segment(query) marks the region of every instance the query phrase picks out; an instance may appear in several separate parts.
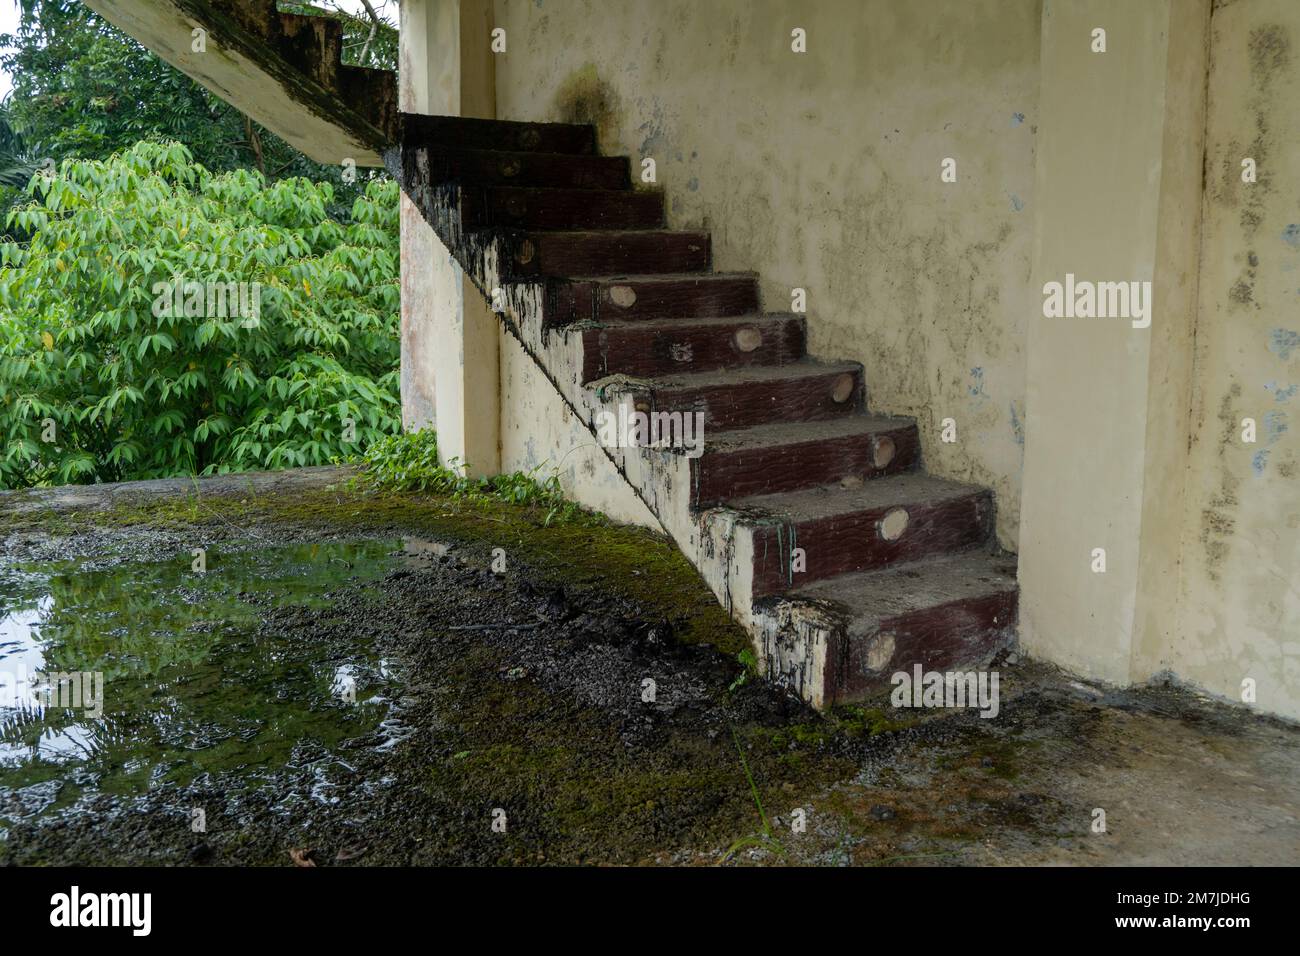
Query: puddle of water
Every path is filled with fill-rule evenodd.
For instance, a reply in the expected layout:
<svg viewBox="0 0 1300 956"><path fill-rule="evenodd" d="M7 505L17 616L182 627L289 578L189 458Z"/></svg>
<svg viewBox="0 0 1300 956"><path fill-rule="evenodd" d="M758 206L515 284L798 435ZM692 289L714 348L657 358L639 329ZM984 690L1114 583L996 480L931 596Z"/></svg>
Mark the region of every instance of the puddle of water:
<svg viewBox="0 0 1300 956"><path fill-rule="evenodd" d="M192 571L190 558L92 569L76 563L0 569L0 839L13 818L59 810L97 793L133 797L164 781L181 785L222 776L222 787L255 789L271 771L293 766L308 749L315 759L302 764L322 776L316 797L329 803L329 782L318 768L320 752L333 752L342 741L380 729L385 739L403 733L395 707L399 674L392 662L381 659L361 634L332 642L312 633L312 617L293 618L307 625L276 634L260 626L267 609L293 606L328 609L332 588L375 581L419 553L392 540L298 545L255 551L207 552L205 573Z"/></svg>

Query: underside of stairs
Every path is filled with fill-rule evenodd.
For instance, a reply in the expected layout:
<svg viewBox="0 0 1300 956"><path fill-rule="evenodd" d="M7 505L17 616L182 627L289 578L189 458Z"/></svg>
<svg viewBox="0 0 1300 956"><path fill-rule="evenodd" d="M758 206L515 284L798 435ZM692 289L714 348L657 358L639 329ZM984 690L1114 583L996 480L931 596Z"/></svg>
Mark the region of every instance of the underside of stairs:
<svg viewBox="0 0 1300 956"><path fill-rule="evenodd" d="M465 272L737 621L750 630L764 674L819 707L857 700L889 686L893 672L974 667L1014 640L1018 596L1014 560L996 551L992 492L923 473L915 422L868 412L863 368L856 363L814 359L807 354L805 316L763 311L755 274L713 272L709 234L667 229L662 192L632 187L629 158L600 156L592 127L395 114L392 78L340 74L338 30L277 14L269 1L89 0L94 9L156 3L187 9L231 7L268 76L298 70L307 93L281 112L303 109L377 152ZM621 447L599 442L603 423L634 413L700 413L704 427L702 455L680 447Z"/></svg>
<svg viewBox="0 0 1300 956"><path fill-rule="evenodd" d="M398 102L396 76L392 72L347 65L342 62L343 26L338 19L279 11L276 0L83 0L89 8L168 62L317 162L334 165L381 166L383 151L395 141Z"/></svg>

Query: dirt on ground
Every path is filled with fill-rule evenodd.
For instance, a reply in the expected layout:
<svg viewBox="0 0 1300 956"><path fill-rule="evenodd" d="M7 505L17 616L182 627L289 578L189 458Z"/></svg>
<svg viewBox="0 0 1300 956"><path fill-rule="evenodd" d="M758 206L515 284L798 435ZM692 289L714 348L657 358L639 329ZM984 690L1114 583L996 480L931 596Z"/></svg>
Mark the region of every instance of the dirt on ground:
<svg viewBox="0 0 1300 956"><path fill-rule="evenodd" d="M275 589L239 585L233 598L252 611L244 630L168 664L169 684L143 685L133 712L121 714L113 745L77 764L0 764L0 862L15 864L251 864L284 865L483 864L895 865L1008 864L1294 864L1300 860L1300 737L1294 726L1167 685L1120 691L1084 682L1010 652L999 659L1000 711L894 709L887 698L821 715L748 671L741 654L747 643L682 557L660 535L596 521L551 523L536 509L434 496L375 492L344 470L309 469L273 474L0 494L0 572L86 574L128 569L126 578L106 578L147 606L198 600L182 586L152 583L138 568L189 562L196 547L231 561L294 550L314 600L282 600ZM311 689L314 673L355 659L359 642L374 650L372 716L364 720ZM378 541L385 557L362 575L359 561ZM228 747L228 760L203 760L216 747ZM223 626L221 621L190 621L189 630Z"/></svg>

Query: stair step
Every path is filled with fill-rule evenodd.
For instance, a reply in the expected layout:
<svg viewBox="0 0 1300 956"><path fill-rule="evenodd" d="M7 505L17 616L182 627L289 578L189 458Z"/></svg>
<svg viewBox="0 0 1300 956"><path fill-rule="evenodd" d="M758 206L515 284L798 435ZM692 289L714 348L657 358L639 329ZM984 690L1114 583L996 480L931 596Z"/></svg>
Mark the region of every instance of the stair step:
<svg viewBox="0 0 1300 956"><path fill-rule="evenodd" d="M463 117L438 116L402 113L401 141L414 146L425 146L435 149L506 151L590 155L596 152L595 128L585 124L539 123Z"/></svg>
<svg viewBox="0 0 1300 956"><path fill-rule="evenodd" d="M278 26L268 21L268 32L261 37L272 43L276 53L300 72L331 90L337 89L337 77L342 64L341 58L343 35L342 21L331 17L282 12L277 12Z"/></svg>
<svg viewBox="0 0 1300 956"><path fill-rule="evenodd" d="M544 276L588 276L702 272L710 267L710 239L707 233L660 230L604 231L533 232L513 234L506 238L504 255L507 277L514 279Z"/></svg>
<svg viewBox="0 0 1300 956"><path fill-rule="evenodd" d="M552 153L488 150L427 148L431 184L452 182L471 185L517 185L531 187L557 187L587 189L630 189L628 157L609 157ZM415 147L420 152L426 147Z"/></svg>
<svg viewBox="0 0 1300 956"><path fill-rule="evenodd" d="M375 126L387 142L397 142L397 125L399 121L397 79L395 73L388 70L368 68L344 64L338 76L339 98L354 109Z"/></svg>
<svg viewBox="0 0 1300 956"><path fill-rule="evenodd" d="M664 194L660 191L634 190L601 190L554 188L500 187L473 188L467 187L460 192L460 214L462 227L469 231L495 227L547 230L580 229L651 229L664 226Z"/></svg>
<svg viewBox="0 0 1300 956"><path fill-rule="evenodd" d="M756 276L748 273L715 274L701 276L675 275L625 277L580 277L551 282L547 290L544 321L548 324L562 324L585 320L600 322L624 319L658 319L690 317L740 316L757 312L759 306Z"/></svg>
<svg viewBox="0 0 1300 956"><path fill-rule="evenodd" d="M753 315L749 316L609 322L581 329L583 349L583 384L615 373L635 377L656 377L683 371L699 371L755 365L778 365L796 361L805 355L805 323L803 317L790 315Z"/></svg>
<svg viewBox="0 0 1300 956"><path fill-rule="evenodd" d="M801 602L821 602L840 619L827 646L819 694L824 705L860 700L890 687L892 675L901 671L913 676L917 664L924 671L946 671L977 666L1014 641L1018 606L1015 557L976 549L876 571L845 575L826 580L763 603L793 606Z"/></svg>
<svg viewBox="0 0 1300 956"><path fill-rule="evenodd" d="M654 412L703 412L706 442L711 429L721 431L776 421L811 421L852 414L861 406L862 386L861 367L855 363L820 364L808 360L781 366L759 366L682 374L629 385L625 388L638 410Z"/></svg>
<svg viewBox="0 0 1300 956"><path fill-rule="evenodd" d="M707 436L703 456L692 460L692 507L710 507L726 500L834 484L842 480L871 479L910 470L919 460L919 440L915 423L907 419L865 415L855 415L818 422L781 422Z"/></svg>
<svg viewBox="0 0 1300 956"><path fill-rule="evenodd" d="M987 540L992 532L993 502L990 490L917 473L904 473L863 482L855 488L836 485L747 497L730 501L728 506L748 515L754 526L754 596L770 594L840 575L869 570L974 546ZM792 572L793 548L803 549L806 568L803 572Z"/></svg>

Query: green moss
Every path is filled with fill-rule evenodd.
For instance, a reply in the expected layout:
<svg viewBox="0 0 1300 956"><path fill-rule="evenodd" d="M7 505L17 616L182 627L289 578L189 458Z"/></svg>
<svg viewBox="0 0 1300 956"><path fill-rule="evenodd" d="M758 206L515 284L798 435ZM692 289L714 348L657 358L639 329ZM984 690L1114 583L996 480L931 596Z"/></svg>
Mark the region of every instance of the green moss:
<svg viewBox="0 0 1300 956"><path fill-rule="evenodd" d="M337 487L281 494L261 494L206 496L194 493L168 498L157 497L92 513L14 512L0 515L0 532L35 530L55 536L71 536L88 527L121 530L138 527L171 530L210 527L231 535L256 524L278 523L345 534L380 532L419 536L456 543L487 566L493 548L504 548L511 566L523 565L544 582L578 587L595 586L641 604L647 612L671 623L677 639L686 644L709 644L732 656L751 646L747 634L731 620L685 557L666 536L644 528L612 524L593 514L586 520L555 522L553 502L513 503L487 496L379 491L341 484Z"/></svg>
<svg viewBox="0 0 1300 956"><path fill-rule="evenodd" d="M845 705L834 708L831 715L839 731L853 737L866 737L895 732L915 725L917 721L912 718L899 719L891 716L881 708L870 708L853 705Z"/></svg>

